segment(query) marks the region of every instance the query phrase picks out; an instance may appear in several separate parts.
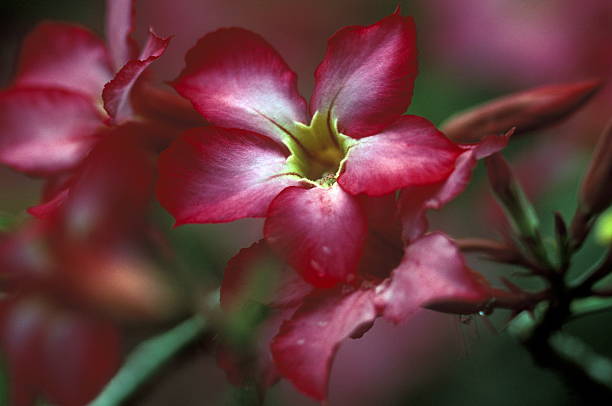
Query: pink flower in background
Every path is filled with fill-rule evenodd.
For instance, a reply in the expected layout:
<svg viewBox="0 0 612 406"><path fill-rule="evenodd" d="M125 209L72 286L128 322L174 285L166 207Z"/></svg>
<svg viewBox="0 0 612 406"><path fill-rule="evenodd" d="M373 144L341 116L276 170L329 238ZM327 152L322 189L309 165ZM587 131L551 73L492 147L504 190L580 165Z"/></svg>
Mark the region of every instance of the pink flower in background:
<svg viewBox="0 0 612 406"><path fill-rule="evenodd" d="M10 299L4 299L0 304L0 340L10 375L10 406L28 406L36 404L40 396L55 404L65 406L81 406L88 403L97 394L118 368L120 360L120 345L118 332L112 324L103 319L99 319L75 309L58 307L43 297L36 295L23 295Z"/></svg>
<svg viewBox="0 0 612 406"><path fill-rule="evenodd" d="M427 32L428 49L449 68L475 79L484 79L530 85L581 78L598 75L608 75L612 69L612 55L605 50L612 31L612 4L606 0L588 0L583 2L547 0L536 2L525 2L509 0L495 0L484 2L470 0L459 3L452 0L428 0L422 3L427 17L431 19L431 30Z"/></svg>
<svg viewBox="0 0 612 406"><path fill-rule="evenodd" d="M110 0L108 4L108 20L109 36L107 45L88 30L79 26L61 23L47 22L41 24L25 38L18 65L17 74L12 87L0 93L0 162L17 170L32 175L52 176L74 169L97 141L106 135L109 124L119 124L133 118L134 112L131 99L134 86L147 67L163 53L168 44L168 39L163 39L150 32L147 42L138 55L134 41L129 36L132 29L133 0Z"/></svg>

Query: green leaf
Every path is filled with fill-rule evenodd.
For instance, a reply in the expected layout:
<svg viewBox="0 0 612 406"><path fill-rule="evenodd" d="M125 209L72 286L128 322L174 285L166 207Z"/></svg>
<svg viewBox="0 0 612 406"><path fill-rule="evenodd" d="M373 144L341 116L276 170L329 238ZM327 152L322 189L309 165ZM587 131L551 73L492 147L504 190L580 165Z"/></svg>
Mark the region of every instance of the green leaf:
<svg viewBox="0 0 612 406"><path fill-rule="evenodd" d="M99 395L89 406L118 406L136 392L140 386L157 372L176 354L188 344L201 336L206 325L205 321L201 316L196 315L168 331L143 342L131 353L123 366Z"/></svg>
<svg viewBox="0 0 612 406"><path fill-rule="evenodd" d="M7 366L5 361L5 357L2 355L0 358L0 405L9 405L9 379L10 379Z"/></svg>
<svg viewBox="0 0 612 406"><path fill-rule="evenodd" d="M602 312L612 310L612 298L589 297L584 299L578 300L574 300L571 305L572 318L580 317L583 316Z"/></svg>

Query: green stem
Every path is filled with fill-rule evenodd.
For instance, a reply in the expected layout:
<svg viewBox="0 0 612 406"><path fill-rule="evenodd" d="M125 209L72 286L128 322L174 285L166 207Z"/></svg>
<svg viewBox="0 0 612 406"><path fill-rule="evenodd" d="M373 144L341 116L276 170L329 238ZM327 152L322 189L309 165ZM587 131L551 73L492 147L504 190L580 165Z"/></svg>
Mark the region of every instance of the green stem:
<svg viewBox="0 0 612 406"><path fill-rule="evenodd" d="M172 329L148 340L138 345L135 350L131 353L123 366L98 396L88 406L118 406L133 394L149 379L157 372L182 349L201 335L205 328L206 322L201 316L196 315L178 325Z"/></svg>
<svg viewBox="0 0 612 406"><path fill-rule="evenodd" d="M610 248L604 257L600 260L598 264L580 276L574 281L571 284L573 296L580 297L589 296L592 292L592 287L602 279L612 273L612 248Z"/></svg>

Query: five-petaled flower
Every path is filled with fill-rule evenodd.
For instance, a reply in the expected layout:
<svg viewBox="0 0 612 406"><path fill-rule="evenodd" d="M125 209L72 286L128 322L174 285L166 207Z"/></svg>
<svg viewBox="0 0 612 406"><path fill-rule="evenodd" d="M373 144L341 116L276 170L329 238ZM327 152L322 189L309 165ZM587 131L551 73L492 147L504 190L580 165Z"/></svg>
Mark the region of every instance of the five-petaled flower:
<svg viewBox="0 0 612 406"><path fill-rule="evenodd" d="M187 67L173 84L214 127L191 129L160 155L158 197L180 224L232 221L244 217L265 217L264 240L242 251L228 263L221 292L222 305L229 315L246 301L258 300L279 312L267 322L282 325L266 350L257 360L254 374L244 370L244 361L221 351L220 363L234 383L245 376L267 386L281 376L291 380L301 391L317 399L325 399L330 367L341 340L361 335L381 316L397 323L410 317L422 306L455 313L474 312L485 309L496 293L481 277L467 268L456 246L442 233L427 234L426 210L439 208L464 190L476 161L505 147L508 136L490 136L477 145L455 145L425 119L402 114L409 105L416 72L415 32L412 20L396 13L371 26L343 28L330 39L327 54L315 74L316 84L309 108L297 92L295 76L275 51L261 37L241 29L223 29L205 36L186 56ZM251 297L258 272L271 266L280 255L280 283L271 298ZM283 265L285 260L301 278Z"/></svg>
<svg viewBox="0 0 612 406"><path fill-rule="evenodd" d="M222 29L207 35L186 55L186 67L174 84L178 92L190 100L198 111L216 127L191 129L160 156L158 194L161 203L175 216L178 224L224 222L246 217L266 217L264 231L267 242L278 252L310 283L318 287L332 287L355 277L367 234L366 217L356 199L356 195L382 196L406 187L440 182L450 175L463 149L452 143L429 122L421 117L402 115L410 103L416 72L415 28L411 18L396 13L371 26L343 28L330 39L327 53L315 73L316 83L309 107L298 93L295 75L277 53L258 35L238 28Z"/></svg>

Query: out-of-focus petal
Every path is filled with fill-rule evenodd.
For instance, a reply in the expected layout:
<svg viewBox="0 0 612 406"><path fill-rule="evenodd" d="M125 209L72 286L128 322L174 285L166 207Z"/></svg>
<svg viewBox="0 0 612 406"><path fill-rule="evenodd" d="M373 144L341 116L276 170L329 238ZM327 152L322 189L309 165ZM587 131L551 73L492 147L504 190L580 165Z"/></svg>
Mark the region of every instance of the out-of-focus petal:
<svg viewBox="0 0 612 406"><path fill-rule="evenodd" d="M0 342L3 354L6 360L10 377L9 385L10 406L31 406L39 393L39 386L44 373L40 367L41 342L44 338L45 319L49 314L43 303L37 299L27 300L5 298L0 305Z"/></svg>
<svg viewBox="0 0 612 406"><path fill-rule="evenodd" d="M125 64L113 79L105 85L102 95L105 109L115 122L120 122L124 121L132 116L133 112L130 102L130 94L133 86L149 65L162 55L168 45L170 39L158 37L153 31L150 31L147 42L141 54L137 60L131 60Z"/></svg>
<svg viewBox="0 0 612 406"><path fill-rule="evenodd" d="M362 195L357 198L366 216L368 224L366 241L361 259L359 263L359 275L383 279L387 277L390 273L399 263L403 255L402 230L402 225L400 221L395 192L391 194L379 197L373 197Z"/></svg>
<svg viewBox="0 0 612 406"><path fill-rule="evenodd" d="M76 93L57 89L22 89L16 88L0 93L0 162L17 170L36 175L48 175L71 169L85 156L97 138L95 133L102 123L102 117L87 97Z"/></svg>
<svg viewBox="0 0 612 406"><path fill-rule="evenodd" d="M273 252L265 241L261 240L249 247L243 249L230 260L225 271L221 288L221 295L220 299L222 308L227 311L231 311L250 301L257 301L263 304L269 304L275 307L291 307L299 304L304 297L312 291L312 286L306 283Z"/></svg>
<svg viewBox="0 0 612 406"><path fill-rule="evenodd" d="M452 143L427 120L416 116L404 116L382 133L362 139L351 148L343 171L338 180L341 186L351 194L365 193L371 196L379 196L407 186L428 184L437 182L445 178L452 172L457 157L462 150Z"/></svg>
<svg viewBox="0 0 612 406"><path fill-rule="evenodd" d="M445 312L462 313L473 313L490 298L490 289L481 276L468 269L458 248L443 233L433 233L419 239L407 247L401 263L393 272L387 285L379 290L376 300L378 305L384 308L384 317L396 323L403 321L411 316L422 306L432 307Z"/></svg>
<svg viewBox="0 0 612 406"><path fill-rule="evenodd" d="M297 90L296 76L279 55L263 38L249 31L237 28L218 30L203 37L187 54L185 68L174 84L177 91L192 102L196 109L210 122L223 127L244 129L263 134L278 140L288 136L297 122L308 124L306 103Z"/></svg>
<svg viewBox="0 0 612 406"><path fill-rule="evenodd" d="M317 111L330 115L331 120L338 119L338 127L341 132L351 137L358 138L378 133L405 112L411 100L414 81L417 73L416 56L416 35L414 23L411 18L394 14L370 26L357 26L347 27L339 31L329 40L327 52L323 61L315 73L316 85L310 105L311 113Z"/></svg>
<svg viewBox="0 0 612 406"><path fill-rule="evenodd" d="M29 214L39 219L47 219L52 217L62 206L65 202L69 195L70 188L68 187L56 193L53 197L46 201L37 205L28 208L27 211Z"/></svg>
<svg viewBox="0 0 612 406"><path fill-rule="evenodd" d="M301 391L307 395L321 401L326 398L330 371L333 359L341 341L362 330L364 326L370 326L377 314L373 298L374 292L370 289L342 293L340 288L314 292L295 313L292 319L284 322L278 334L271 343L271 350L275 363L281 375L288 379Z"/></svg>
<svg viewBox="0 0 612 406"><path fill-rule="evenodd" d="M79 92L97 100L104 85L113 76L109 58L104 43L89 31L79 26L50 22L44 22L37 27L25 39L20 57L15 83L17 86L40 87L57 87Z"/></svg>
<svg viewBox="0 0 612 406"><path fill-rule="evenodd" d="M55 404L69 406L79 406L84 405L91 401L111 378L119 366L121 349L118 332L115 327L107 323L94 320L66 312L57 314L48 325L42 351L44 356L38 367L44 368L44 375L43 386L46 397Z"/></svg>
<svg viewBox="0 0 612 406"><path fill-rule="evenodd" d="M161 154L159 161L159 179L157 189L160 202L175 218L178 224L192 223L227 222L246 217L262 217L266 215L270 202L285 187L297 184L299 178L282 175L288 153L284 147L264 136L241 130L208 127L190 130Z"/></svg>
<svg viewBox="0 0 612 406"><path fill-rule="evenodd" d="M119 126L99 142L87 157L70 187L68 195L57 211L59 224L66 237L75 238L82 241L88 238L99 240L104 236L123 236L142 225L153 191L154 169L152 157L140 144L129 137L130 133L123 133Z"/></svg>
<svg viewBox="0 0 612 406"><path fill-rule="evenodd" d="M366 233L366 222L358 202L336 184L330 188L314 187L310 189L295 187L285 189L271 202L264 229L264 234L268 243L298 271L306 281L318 287L330 287L342 282L350 281L355 275L364 244Z"/></svg>
<svg viewBox="0 0 612 406"><path fill-rule="evenodd" d="M131 37L135 24L135 0L106 0L106 37L115 70L117 70L130 60L136 58L138 51L138 47L136 41Z"/></svg>
<svg viewBox="0 0 612 406"><path fill-rule="evenodd" d="M419 237L427 231L428 225L426 217L426 212L431 209L437 210L458 196L467 186L471 178L472 171L477 161L503 149L507 144L512 133L511 131L502 136L492 135L484 138L482 142L478 144L467 146L463 153L457 158L454 170L446 179L435 184L419 186L409 186L401 191L399 202L400 211L403 227L403 237L405 241L412 241Z"/></svg>

